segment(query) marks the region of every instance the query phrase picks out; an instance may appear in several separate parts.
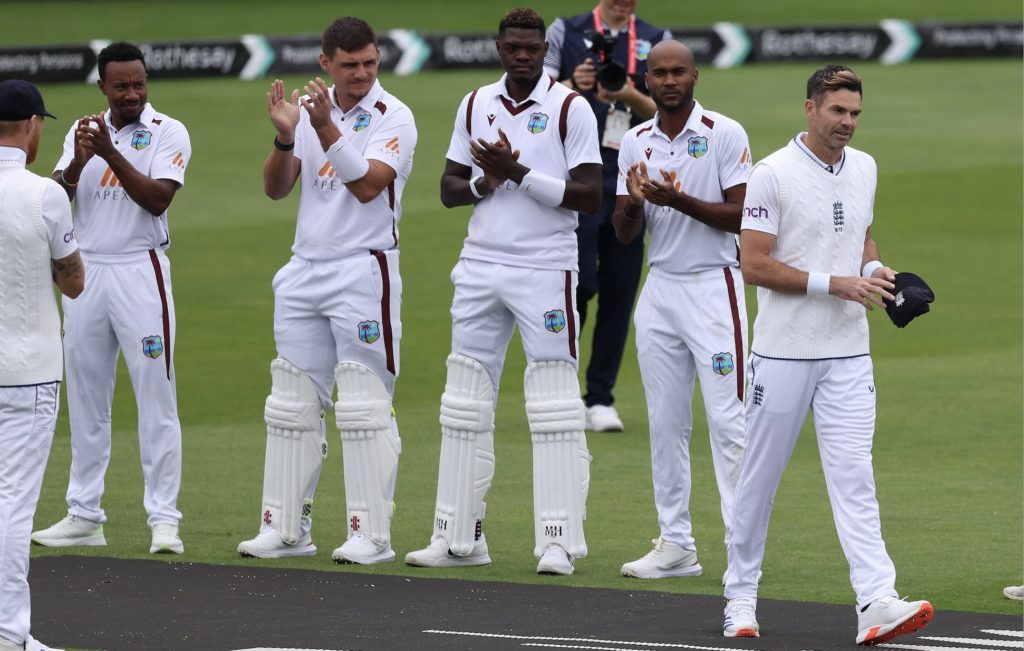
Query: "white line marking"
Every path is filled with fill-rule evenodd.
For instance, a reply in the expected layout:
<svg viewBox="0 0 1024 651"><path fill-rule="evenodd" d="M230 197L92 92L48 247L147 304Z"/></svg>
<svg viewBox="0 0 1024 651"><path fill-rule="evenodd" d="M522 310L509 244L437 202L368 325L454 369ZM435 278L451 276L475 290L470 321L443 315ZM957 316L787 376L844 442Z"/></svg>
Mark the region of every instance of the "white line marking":
<svg viewBox="0 0 1024 651"><path fill-rule="evenodd" d="M966 638L960 637L947 637L921 636L916 639L940 642L946 642L956 644L969 644L1008 648L1024 649L1024 641L1019 641L995 639Z"/></svg>
<svg viewBox="0 0 1024 651"><path fill-rule="evenodd" d="M663 649L667 648L680 649L690 649L698 651L735 651L731 648L702 646L677 643L664 643L581 638L538 636L529 636L459 631L453 631L429 629L422 633L469 636L530 641L560 642L565 643L577 642L581 643L626 645L634 647L638 646ZM597 647L564 647L568 648L599 648ZM633 651L643 651L634 649Z"/></svg>
<svg viewBox="0 0 1024 651"><path fill-rule="evenodd" d="M525 647L544 647L549 648L572 649L587 651L622 651L622 647L589 646L571 645L547 643L531 643L527 642L519 645ZM639 647L635 647L630 651L651 651L649 648Z"/></svg>
<svg viewBox="0 0 1024 651"><path fill-rule="evenodd" d="M1020 638L1024 638L1024 630L1007 630L985 629L981 629L980 632L985 633L992 635L1000 635L1004 636Z"/></svg>
<svg viewBox="0 0 1024 651"><path fill-rule="evenodd" d="M936 646L901 644L884 643L876 646L881 648L900 649L908 651L992 651L990 648L986 649L978 647L942 646Z"/></svg>

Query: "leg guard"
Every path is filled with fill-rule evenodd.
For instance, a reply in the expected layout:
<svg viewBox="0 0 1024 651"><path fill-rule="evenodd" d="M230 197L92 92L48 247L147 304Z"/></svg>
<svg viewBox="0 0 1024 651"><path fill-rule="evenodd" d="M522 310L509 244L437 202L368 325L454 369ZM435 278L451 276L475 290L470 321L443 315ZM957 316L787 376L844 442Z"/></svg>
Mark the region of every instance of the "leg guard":
<svg viewBox="0 0 1024 651"><path fill-rule="evenodd" d="M558 544L575 558L585 557L587 552L582 523L586 516L586 501L589 488L589 466L591 457L588 451L584 432L585 412L575 371L571 364L563 361L530 362L525 372L524 387L527 414L532 434L535 538L535 556L539 559L550 544Z"/></svg>
<svg viewBox="0 0 1024 651"><path fill-rule="evenodd" d="M480 536L479 523L485 515L484 498L493 478L495 458L493 448L494 414L494 390L486 370L479 362L453 352L447 359L448 374L445 390L442 396L440 418L442 437L434 531L434 535L444 537L454 555L463 556L469 555Z"/></svg>
<svg viewBox="0 0 1024 651"><path fill-rule="evenodd" d="M317 480L324 459L327 453L327 444L323 432L321 407L316 388L308 376L285 359L277 358L271 364L272 390L266 401L265 415L268 431L263 494L264 522L279 532L283 541L288 544L295 544L301 536L301 518L309 507L304 501L305 496Z"/></svg>
<svg viewBox="0 0 1024 651"><path fill-rule="evenodd" d="M393 498L401 445L397 430L392 428L392 397L379 377L367 367L357 363L343 362L336 366L335 373L338 389L338 400L335 406L336 423L340 431L343 448L344 479L349 525L349 536L360 530L378 545L390 545L390 525L394 507Z"/></svg>

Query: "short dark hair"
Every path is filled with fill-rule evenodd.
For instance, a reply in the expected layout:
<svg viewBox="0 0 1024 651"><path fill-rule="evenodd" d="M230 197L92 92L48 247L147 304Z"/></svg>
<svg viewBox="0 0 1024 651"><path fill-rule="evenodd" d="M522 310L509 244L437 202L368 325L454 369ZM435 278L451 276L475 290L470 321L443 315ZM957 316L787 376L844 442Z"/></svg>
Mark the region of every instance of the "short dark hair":
<svg viewBox="0 0 1024 651"><path fill-rule="evenodd" d="M498 33L499 39L508 28L524 29L536 29L543 39L546 32L545 23L539 14L531 8L518 8L510 10L500 21Z"/></svg>
<svg viewBox="0 0 1024 651"><path fill-rule="evenodd" d="M830 64L816 70L808 80L807 85L807 99L811 99L818 103L826 93L842 89L848 90L863 95L861 78L845 65Z"/></svg>
<svg viewBox="0 0 1024 651"><path fill-rule="evenodd" d="M115 42L102 49L98 55L97 62L99 77L101 80L105 80L105 72L106 64L110 62L125 62L138 60L142 62L144 69L146 68L145 60L143 52L135 45L127 42Z"/></svg>
<svg viewBox="0 0 1024 651"><path fill-rule="evenodd" d="M340 49L346 52L353 52L361 50L370 44L379 47L377 36L372 27L364 20L352 16L335 19L324 31L322 38L322 53L332 57L336 49Z"/></svg>

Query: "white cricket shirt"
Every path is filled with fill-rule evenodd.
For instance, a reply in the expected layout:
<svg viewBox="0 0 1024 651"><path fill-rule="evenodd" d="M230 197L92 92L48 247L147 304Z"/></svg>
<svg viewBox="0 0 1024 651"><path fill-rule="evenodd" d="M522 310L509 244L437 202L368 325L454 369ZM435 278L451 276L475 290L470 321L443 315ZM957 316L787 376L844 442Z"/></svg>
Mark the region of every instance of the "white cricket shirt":
<svg viewBox="0 0 1024 651"><path fill-rule="evenodd" d="M835 165L832 171L797 141L804 133L754 166L747 188L742 228L771 234L777 237L771 257L799 270L842 276L860 276L866 232L872 222L877 173L876 163L870 155L847 146L842 166ZM863 305L829 295L790 294L758 287L758 308L751 351L761 356L784 359L823 359L849 357L869 354L869 337L866 311Z"/></svg>
<svg viewBox="0 0 1024 651"><path fill-rule="evenodd" d="M619 155L618 195L627 195L626 178L629 168L636 163L645 162L650 178L663 182L662 170L670 175L677 189L701 201L722 203L725 189L746 183L751 169L751 156L747 134L739 123L721 114L706 110L696 101L683 130L672 140L660 128L659 115L629 131L623 139ZM644 201L644 213L650 236L647 260L651 266L673 273L691 273L737 265L737 244L735 234L714 228L671 207L654 205Z"/></svg>
<svg viewBox="0 0 1024 651"><path fill-rule="evenodd" d="M167 249L170 243L167 212L155 217L130 198L106 161L94 155L82 170L75 198L75 222L76 234L83 253L120 254ZM158 112L148 102L138 121L117 130L110 123L109 109L103 114L111 138L118 151L141 173L154 179L170 179L182 187L191 154L190 136L182 123ZM66 134L62 156L53 171L64 170L74 157L74 137L77 126L76 120Z"/></svg>
<svg viewBox="0 0 1024 651"><path fill-rule="evenodd" d="M383 162L395 170L396 178L382 193L364 205L337 177L304 108L300 108L300 120L296 129L294 155L302 161L299 182L301 186L295 242L291 250L299 257L310 260L331 260L376 250L388 250L398 247L398 225L401 215L401 197L412 169L414 149L417 141L417 130L410 109L375 81L370 91L349 112L342 112L335 100L335 87L331 87L328 94L332 103L331 117L345 138L366 158Z"/></svg>
<svg viewBox="0 0 1024 651"><path fill-rule="evenodd" d="M520 151L519 162L528 168L559 179L570 181L569 170L583 164L601 164L595 116L584 98L545 75L541 76L529 97L519 104L509 97L506 85L507 74L498 81L468 94L461 103L457 113L447 159L472 168L471 177L484 173L473 163L469 140L481 138L490 142L499 141L498 128L506 134L514 150ZM579 219L575 210L546 206L518 189L518 183L506 181L474 206L461 257L521 267L576 271L578 267L576 228Z"/></svg>

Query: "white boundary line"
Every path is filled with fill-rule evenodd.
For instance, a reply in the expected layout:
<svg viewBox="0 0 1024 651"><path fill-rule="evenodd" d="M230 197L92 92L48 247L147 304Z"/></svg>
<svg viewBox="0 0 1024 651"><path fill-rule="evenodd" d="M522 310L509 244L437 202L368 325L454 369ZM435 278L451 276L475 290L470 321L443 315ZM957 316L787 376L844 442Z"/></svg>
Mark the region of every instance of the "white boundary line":
<svg viewBox="0 0 1024 651"><path fill-rule="evenodd" d="M620 651L622 646L667 649L689 649L699 651L736 651L732 648L692 645L677 643L663 643L585 638L538 636L530 636L490 633L428 629L422 633L479 637L542 642L570 643L609 644L621 645L614 651ZM603 649L606 647L580 647L562 646L561 648L596 649ZM522 646L543 646L535 643L533 644L525 644ZM643 649L633 649L633 651L643 651Z"/></svg>

